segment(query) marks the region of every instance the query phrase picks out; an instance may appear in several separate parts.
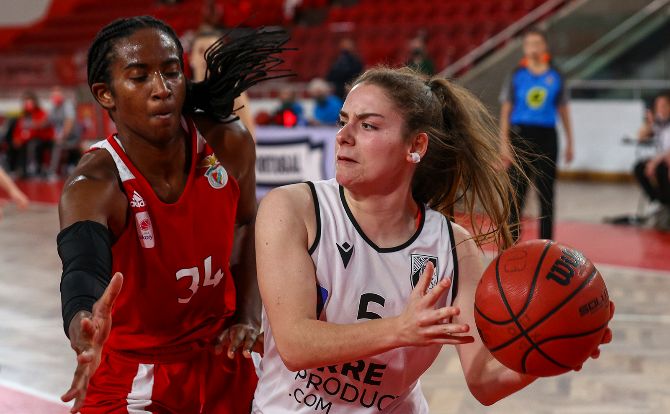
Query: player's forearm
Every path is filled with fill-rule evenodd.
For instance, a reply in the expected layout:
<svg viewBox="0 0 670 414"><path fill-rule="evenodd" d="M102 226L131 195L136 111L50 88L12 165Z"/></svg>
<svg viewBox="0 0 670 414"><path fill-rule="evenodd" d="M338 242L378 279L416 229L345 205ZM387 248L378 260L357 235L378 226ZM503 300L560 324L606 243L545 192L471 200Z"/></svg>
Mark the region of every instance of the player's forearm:
<svg viewBox="0 0 670 414"><path fill-rule="evenodd" d="M469 388L474 397L484 405L490 405L508 396L525 387L537 379L537 377L523 374L516 372L504 366L500 363L486 350L482 349L476 359L480 362L471 365L471 369L466 372L466 380Z"/></svg>
<svg viewBox="0 0 670 414"><path fill-rule="evenodd" d="M396 326L397 318L386 318L373 320L355 324L338 324L316 320L305 319L287 326L291 333L284 331L283 340L278 340L275 328L275 339L281 357L288 369L292 371L315 368L355 361L364 358L382 353L400 346L400 340Z"/></svg>
<svg viewBox="0 0 670 414"><path fill-rule="evenodd" d="M18 188L11 179L5 172L4 170L0 168L0 189L1 189L7 192L10 196L15 193L20 191Z"/></svg>
<svg viewBox="0 0 670 414"><path fill-rule="evenodd" d="M238 321L243 322L250 323L256 326L260 326L261 314L261 300L257 280L255 254L255 243L254 239L255 229L255 222L253 221L248 224L237 226L235 232L235 246L233 255L235 256L231 261L231 271L234 279L236 290L236 314Z"/></svg>

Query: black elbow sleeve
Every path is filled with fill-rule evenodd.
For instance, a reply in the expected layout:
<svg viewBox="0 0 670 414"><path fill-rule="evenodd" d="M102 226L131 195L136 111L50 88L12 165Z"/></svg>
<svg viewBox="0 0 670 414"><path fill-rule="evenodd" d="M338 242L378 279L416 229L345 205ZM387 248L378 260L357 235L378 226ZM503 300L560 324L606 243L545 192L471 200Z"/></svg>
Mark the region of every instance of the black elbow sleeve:
<svg viewBox="0 0 670 414"><path fill-rule="evenodd" d="M102 224L91 221L79 221L62 230L57 237L58 252L62 262L63 270L60 286L62 314L65 333L69 338L69 326L72 319L79 311L85 310L91 312L94 304L102 295L111 279L112 264L111 237L109 230Z"/></svg>

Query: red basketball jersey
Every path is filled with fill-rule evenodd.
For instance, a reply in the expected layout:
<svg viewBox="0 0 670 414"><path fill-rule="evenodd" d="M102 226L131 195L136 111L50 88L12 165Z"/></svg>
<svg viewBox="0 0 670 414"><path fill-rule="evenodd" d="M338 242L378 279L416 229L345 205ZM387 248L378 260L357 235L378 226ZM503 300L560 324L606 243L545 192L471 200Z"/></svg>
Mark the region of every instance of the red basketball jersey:
<svg viewBox="0 0 670 414"><path fill-rule="evenodd" d="M190 170L183 194L175 203L165 203L157 197L150 185L129 159L114 135L92 147L107 150L115 161L129 204L129 212L125 228L113 245L113 272L123 272L125 282L112 310L113 324L105 349L139 356L144 360L151 358L159 361L210 344L222 330L226 320L235 310L235 288L229 267L239 190L238 184L225 170L197 130L191 119L181 122L189 132L192 151Z"/></svg>

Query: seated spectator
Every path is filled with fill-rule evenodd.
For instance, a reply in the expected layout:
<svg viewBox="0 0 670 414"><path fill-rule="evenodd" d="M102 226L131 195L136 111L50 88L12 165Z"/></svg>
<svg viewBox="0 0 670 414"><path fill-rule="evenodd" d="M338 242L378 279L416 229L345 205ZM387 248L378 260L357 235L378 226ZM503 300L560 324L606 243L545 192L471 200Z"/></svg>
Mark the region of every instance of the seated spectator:
<svg viewBox="0 0 670 414"><path fill-rule="evenodd" d="M428 55L426 50L425 41L423 37L418 36L409 42L409 56L406 65L420 72L430 76L435 73L434 64L432 60Z"/></svg>
<svg viewBox="0 0 670 414"><path fill-rule="evenodd" d="M315 103L313 114L309 124L316 125L335 125L339 119L339 113L342 107L342 102L338 97L331 93L331 87L326 81L320 78L315 78L308 84L308 94L314 99Z"/></svg>
<svg viewBox="0 0 670 414"><path fill-rule="evenodd" d="M79 150L79 143L81 131L77 123L75 109L73 102L69 100L65 99L63 92L60 87L54 87L51 96L52 107L49 117L49 121L54 130L54 143L50 161L49 174L49 178L54 179L59 177L62 159L64 154L68 167L76 165L80 155Z"/></svg>
<svg viewBox="0 0 670 414"><path fill-rule="evenodd" d="M273 114L273 123L287 127L303 126L307 124L304 117L304 111L302 106L296 99L296 94L291 86L285 86L279 93L280 104Z"/></svg>
<svg viewBox="0 0 670 414"><path fill-rule="evenodd" d="M26 177L36 175L42 175L44 168L44 156L51 148L53 144L54 132L52 127L49 121L47 113L41 108L36 95L31 92L26 92L23 97L23 106L22 113L18 120L13 132L12 142L18 153L17 155L19 172L22 177Z"/></svg>
<svg viewBox="0 0 670 414"><path fill-rule="evenodd" d="M659 229L670 230L670 173L669 169L670 163L670 94L666 93L656 97L652 113L648 114L646 124L641 128L638 138L642 141L653 139L658 149L657 156L642 160L635 165L634 170L635 175L642 188L651 201L660 203L659 209L652 215L651 225Z"/></svg>

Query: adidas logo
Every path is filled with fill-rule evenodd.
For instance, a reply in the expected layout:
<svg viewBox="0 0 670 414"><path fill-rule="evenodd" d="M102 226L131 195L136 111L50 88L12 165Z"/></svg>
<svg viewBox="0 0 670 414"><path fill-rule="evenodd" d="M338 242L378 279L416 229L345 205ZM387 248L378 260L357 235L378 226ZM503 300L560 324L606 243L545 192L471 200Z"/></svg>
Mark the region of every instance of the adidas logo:
<svg viewBox="0 0 670 414"><path fill-rule="evenodd" d="M133 194L132 198L130 202L130 206L133 208L138 208L145 207L146 205L145 201L143 199L137 192L138 191L134 191Z"/></svg>

